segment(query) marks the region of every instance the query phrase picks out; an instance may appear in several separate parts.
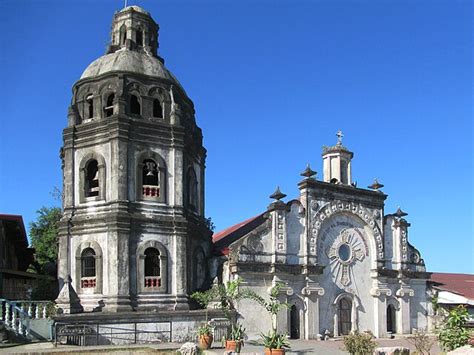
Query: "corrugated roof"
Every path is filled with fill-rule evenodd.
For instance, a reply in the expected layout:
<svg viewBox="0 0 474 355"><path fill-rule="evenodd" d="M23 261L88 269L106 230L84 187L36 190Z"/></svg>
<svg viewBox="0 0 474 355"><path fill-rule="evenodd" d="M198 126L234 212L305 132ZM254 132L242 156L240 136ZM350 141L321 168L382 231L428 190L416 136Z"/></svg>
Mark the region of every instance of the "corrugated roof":
<svg viewBox="0 0 474 355"><path fill-rule="evenodd" d="M262 213L223 230L214 234L212 238L214 244L216 249L222 253L226 254L227 247L232 243L250 232L252 230L262 224L265 220L264 216L265 212Z"/></svg>
<svg viewBox="0 0 474 355"><path fill-rule="evenodd" d="M441 273L432 273L430 280L438 284L436 287L443 290L452 292L463 296L470 299L474 300L474 275L472 274Z"/></svg>

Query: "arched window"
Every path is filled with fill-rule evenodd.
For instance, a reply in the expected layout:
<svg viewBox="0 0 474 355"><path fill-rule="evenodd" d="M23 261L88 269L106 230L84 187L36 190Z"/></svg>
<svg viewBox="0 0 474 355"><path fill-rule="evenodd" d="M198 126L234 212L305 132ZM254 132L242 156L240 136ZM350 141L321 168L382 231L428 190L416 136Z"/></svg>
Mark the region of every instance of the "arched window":
<svg viewBox="0 0 474 355"><path fill-rule="evenodd" d="M136 33L136 42L137 46L143 46L143 31L141 30L137 30Z"/></svg>
<svg viewBox="0 0 474 355"><path fill-rule="evenodd" d="M135 95L131 95L130 98L130 112L131 114L140 115L141 113L141 106L138 97Z"/></svg>
<svg viewBox="0 0 474 355"><path fill-rule="evenodd" d="M145 277L152 276L152 277L159 276L160 276L160 254L158 250L154 248L147 248L145 251Z"/></svg>
<svg viewBox="0 0 474 355"><path fill-rule="evenodd" d="M196 290L200 290L203 288L206 278L206 269L207 271L205 255L201 247L198 246L195 250L194 253L193 267L194 273L194 289Z"/></svg>
<svg viewBox="0 0 474 355"><path fill-rule="evenodd" d="M154 99L153 102L153 117L156 118L163 118L163 110L160 102L158 99Z"/></svg>
<svg viewBox="0 0 474 355"><path fill-rule="evenodd" d="M96 288L96 259L95 261L96 254L92 248L87 248L82 251L81 256L81 288Z"/></svg>
<svg viewBox="0 0 474 355"><path fill-rule="evenodd" d="M138 285L138 292L142 293L145 292L166 292L167 284L166 285L167 275L167 251L163 245L156 241L148 241L138 247L138 273L137 277Z"/></svg>
<svg viewBox="0 0 474 355"><path fill-rule="evenodd" d="M151 159L146 159L143 161L142 176L142 197L145 199L150 199L155 200L160 197L160 174L159 167L155 161Z"/></svg>
<svg viewBox="0 0 474 355"><path fill-rule="evenodd" d="M114 93L112 93L107 96L106 104L104 108L105 117L109 117L113 115L113 106L115 97Z"/></svg>
<svg viewBox="0 0 474 355"><path fill-rule="evenodd" d="M86 116L89 120L90 119L94 117L93 96L94 95L88 95L86 98Z"/></svg>
<svg viewBox="0 0 474 355"><path fill-rule="evenodd" d="M97 160L93 159L87 163L85 171L85 184L84 189L85 187L84 196L87 197L92 197L99 196L100 189L99 184L99 173L98 164Z"/></svg>
<svg viewBox="0 0 474 355"><path fill-rule="evenodd" d="M120 44L123 45L125 44L127 35L126 34L126 29L125 25L122 25L120 28Z"/></svg>
<svg viewBox="0 0 474 355"><path fill-rule="evenodd" d="M188 206L192 209L196 211L198 210L198 189L197 178L194 169L191 168L188 173L187 195L188 202Z"/></svg>

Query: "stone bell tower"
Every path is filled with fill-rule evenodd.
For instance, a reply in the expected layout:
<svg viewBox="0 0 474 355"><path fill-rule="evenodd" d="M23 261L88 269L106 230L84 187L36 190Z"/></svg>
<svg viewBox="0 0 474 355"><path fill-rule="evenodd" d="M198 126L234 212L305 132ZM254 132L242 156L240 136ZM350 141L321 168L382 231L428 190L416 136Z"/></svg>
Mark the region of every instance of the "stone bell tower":
<svg viewBox="0 0 474 355"><path fill-rule="evenodd" d="M76 293L82 310L118 311L136 309L187 309L188 296L192 291L206 287L208 280L207 258L210 254L210 232L204 212L204 175L206 151L202 143L202 133L195 121L194 105L180 84L164 65L164 61L158 54L158 26L148 12L137 6L129 6L114 14L110 42L107 53L90 64L73 87L73 95L68 114L68 126L64 129L61 153L63 165L63 200L64 214L60 224L58 273L62 287L58 301L66 312L72 311L67 305L71 293Z"/></svg>
<svg viewBox="0 0 474 355"><path fill-rule="evenodd" d="M323 151L322 155L323 159L323 175L324 182L329 182L338 184L351 185L352 183L351 164L351 160L353 157L353 153L343 146L342 141L343 135L341 131L337 132L338 141L336 145L331 147L323 147Z"/></svg>

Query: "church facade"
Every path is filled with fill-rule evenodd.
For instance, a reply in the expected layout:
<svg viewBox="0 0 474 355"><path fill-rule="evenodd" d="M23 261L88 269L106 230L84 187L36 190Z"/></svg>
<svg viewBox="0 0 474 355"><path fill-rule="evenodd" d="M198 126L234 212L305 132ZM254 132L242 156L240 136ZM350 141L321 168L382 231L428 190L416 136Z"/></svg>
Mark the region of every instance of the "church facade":
<svg viewBox="0 0 474 355"><path fill-rule="evenodd" d="M280 312L277 323L280 331L289 334L291 338L315 339L322 335L340 336L348 334L352 331L371 331L376 337L385 337L391 334L409 334L415 329L426 329L428 325L429 302L427 295L427 281L429 277L419 251L408 242L408 228L410 224L405 220L406 213L400 210L393 214L385 214L384 203L387 196L379 190L384 186L376 181L367 189L358 188L352 181L351 160L354 154L342 145L342 135L339 131L338 143L331 147L324 147L322 153L324 173L322 181L316 180L316 173L307 166L298 185L300 193L298 197L287 202L281 200L287 196L278 190L270 196L274 200L263 213L213 236L215 246L224 257L223 281L239 277L243 279L243 287L248 287L264 297L268 296L269 289L279 282L284 284L280 300L289 304L289 310ZM255 306L245 301L240 304L239 312L250 336L255 336L270 329L271 320L262 312L255 312Z"/></svg>
<svg viewBox="0 0 474 355"><path fill-rule="evenodd" d="M90 64L73 87L73 95L68 115L68 124L63 133L63 145L61 152L63 175L63 202L64 214L60 225L58 274L62 288L57 302L66 312L99 310L112 312L144 309L165 310L188 309L188 293L206 286L207 267L204 261L210 254L211 232L204 217L204 175L206 151L202 143L202 133L195 121L193 104L178 81L164 66L164 61L158 54L158 26L148 12L137 6L130 6L116 13L113 19L110 43L106 54Z"/></svg>

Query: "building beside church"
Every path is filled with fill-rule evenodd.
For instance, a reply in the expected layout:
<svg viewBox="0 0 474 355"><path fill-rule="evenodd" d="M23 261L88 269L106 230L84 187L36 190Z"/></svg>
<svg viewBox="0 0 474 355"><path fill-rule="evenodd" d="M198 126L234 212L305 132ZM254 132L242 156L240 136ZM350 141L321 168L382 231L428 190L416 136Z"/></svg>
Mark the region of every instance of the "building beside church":
<svg viewBox="0 0 474 355"><path fill-rule="evenodd" d="M207 287L207 267L204 261L211 253L211 233L204 215L204 175L206 151L202 143L202 133L195 120L194 105L179 82L164 66L164 61L158 54L158 26L148 12L137 6L129 6L115 13L107 53L91 63L75 83L61 150L63 177L63 215L60 226L58 275L61 285L57 302L65 313L85 311L174 310L189 308L188 296L192 291Z"/></svg>
<svg viewBox="0 0 474 355"><path fill-rule="evenodd" d="M384 186L376 181L367 189L359 188L353 183L351 161L354 155L342 143L342 135L339 131L337 144L331 147L324 147L322 155L324 173L321 181L316 179L316 173L308 166L302 174L303 178L298 184L300 195L286 202L281 201L287 196L278 189L270 197L274 200L262 214L214 235L213 240L216 248L226 258L221 271L224 281L237 277L242 277L244 287L248 287L264 297L277 281L286 284L282 290L281 301L289 303L290 307L287 312L280 312L277 323L280 331L288 333L291 338L316 339L318 334L345 335L356 330L363 331L370 330L376 337L385 337L391 334L409 334L415 329L427 329L430 309L427 285L429 277L419 251L409 243L407 214L400 210L392 214L386 214L384 206L387 196L380 189ZM270 329L271 320L262 312L255 312L255 306L243 301L240 306L239 312L251 337Z"/></svg>

